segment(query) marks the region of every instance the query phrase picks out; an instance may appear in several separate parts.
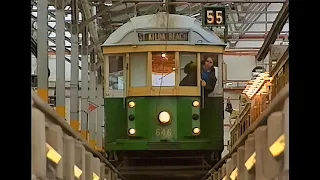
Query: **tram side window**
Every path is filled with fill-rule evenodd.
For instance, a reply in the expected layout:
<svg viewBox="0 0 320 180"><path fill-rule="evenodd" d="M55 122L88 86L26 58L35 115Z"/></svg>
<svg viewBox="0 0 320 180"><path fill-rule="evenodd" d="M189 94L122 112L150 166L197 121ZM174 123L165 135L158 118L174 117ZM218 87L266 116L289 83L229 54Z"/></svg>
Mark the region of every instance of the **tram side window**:
<svg viewBox="0 0 320 180"><path fill-rule="evenodd" d="M207 82L211 81L211 80L215 79L215 85L214 89L216 89L216 87L219 83L218 82L218 70L219 72L218 63L218 56L217 54L207 53L202 53L201 56L201 79Z"/></svg>
<svg viewBox="0 0 320 180"><path fill-rule="evenodd" d="M123 63L124 57L122 56L109 56L109 89L112 90L123 90L123 84L124 86L123 77Z"/></svg>
<svg viewBox="0 0 320 180"><path fill-rule="evenodd" d="M195 53L188 53L180 52L180 58L179 56L180 62L180 69L179 67L180 73L180 86L197 86L197 54Z"/></svg>
<svg viewBox="0 0 320 180"><path fill-rule="evenodd" d="M156 53L152 53L152 86L157 87L163 86L164 87L170 87L175 86L175 64L174 53L172 52L163 53L159 52L154 52Z"/></svg>
<svg viewBox="0 0 320 180"><path fill-rule="evenodd" d="M145 87L147 83L147 77L146 79L147 71L147 66L148 54L146 53L131 53L130 56L130 87Z"/></svg>

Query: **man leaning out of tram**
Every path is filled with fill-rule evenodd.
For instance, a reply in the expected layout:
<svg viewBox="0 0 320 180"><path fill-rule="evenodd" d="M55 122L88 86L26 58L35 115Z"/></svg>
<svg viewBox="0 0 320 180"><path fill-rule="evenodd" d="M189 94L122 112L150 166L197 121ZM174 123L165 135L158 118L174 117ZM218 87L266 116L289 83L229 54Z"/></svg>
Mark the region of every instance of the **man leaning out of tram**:
<svg viewBox="0 0 320 180"><path fill-rule="evenodd" d="M214 91L214 88L216 84L217 80L216 76L215 75L215 70L213 64L214 63L212 58L211 57L207 57L206 59L201 61L201 86L204 87L204 91L205 97L208 97L208 93L209 94ZM184 73L186 73L188 75L184 77L180 83L180 86L196 86L197 84L197 70L196 63L195 63L192 61L191 60L184 68Z"/></svg>

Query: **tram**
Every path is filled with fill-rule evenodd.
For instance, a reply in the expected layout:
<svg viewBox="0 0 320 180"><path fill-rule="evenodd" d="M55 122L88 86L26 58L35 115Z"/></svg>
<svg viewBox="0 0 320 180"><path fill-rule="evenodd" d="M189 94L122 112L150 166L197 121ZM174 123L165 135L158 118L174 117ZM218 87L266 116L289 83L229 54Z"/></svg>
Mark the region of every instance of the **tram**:
<svg viewBox="0 0 320 180"><path fill-rule="evenodd" d="M223 55L226 45L218 36L208 29L202 27L200 22L193 18L186 16L160 12L156 14L134 17L111 34L102 46L104 57L103 73L104 77L105 129L105 148L108 153L109 160L119 165L121 171L121 164L144 167L167 165L178 166L185 166L192 165L203 169L204 164L212 165L220 159L224 147L223 142L224 133L223 123ZM200 74L202 61L209 57L213 60L217 81L213 91L207 97L203 97ZM181 86L180 82L187 75L184 70L187 63L192 63L197 71L196 82L193 86Z"/></svg>

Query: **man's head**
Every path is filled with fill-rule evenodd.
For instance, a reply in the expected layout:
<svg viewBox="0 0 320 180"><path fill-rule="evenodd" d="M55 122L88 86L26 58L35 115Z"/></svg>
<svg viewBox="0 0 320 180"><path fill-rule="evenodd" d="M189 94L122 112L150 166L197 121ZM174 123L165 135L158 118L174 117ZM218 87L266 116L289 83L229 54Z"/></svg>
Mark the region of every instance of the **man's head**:
<svg viewBox="0 0 320 180"><path fill-rule="evenodd" d="M213 66L213 59L210 57L208 57L205 61L205 62L204 66L206 70L210 70Z"/></svg>

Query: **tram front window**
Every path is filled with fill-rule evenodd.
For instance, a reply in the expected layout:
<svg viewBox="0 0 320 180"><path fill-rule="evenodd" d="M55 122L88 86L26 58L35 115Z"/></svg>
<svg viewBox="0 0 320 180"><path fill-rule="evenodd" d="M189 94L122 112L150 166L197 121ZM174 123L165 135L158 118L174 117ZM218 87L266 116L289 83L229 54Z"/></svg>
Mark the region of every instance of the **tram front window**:
<svg viewBox="0 0 320 180"><path fill-rule="evenodd" d="M180 62L180 86L197 86L198 73L197 72L197 55L196 53L192 53L180 52L180 58L179 56Z"/></svg>
<svg viewBox="0 0 320 180"><path fill-rule="evenodd" d="M122 56L109 56L109 89L112 90L123 90L123 63L124 57Z"/></svg>
<svg viewBox="0 0 320 180"><path fill-rule="evenodd" d="M162 53L160 52L155 52L157 53L152 53L152 86L157 87L163 86L164 87L171 87L175 86L175 61L174 57L175 57L173 52Z"/></svg>
<svg viewBox="0 0 320 180"><path fill-rule="evenodd" d="M202 53L201 58L201 73L202 85L204 88L205 94L208 94L213 92L216 88L218 77L218 55L216 54L206 53Z"/></svg>

